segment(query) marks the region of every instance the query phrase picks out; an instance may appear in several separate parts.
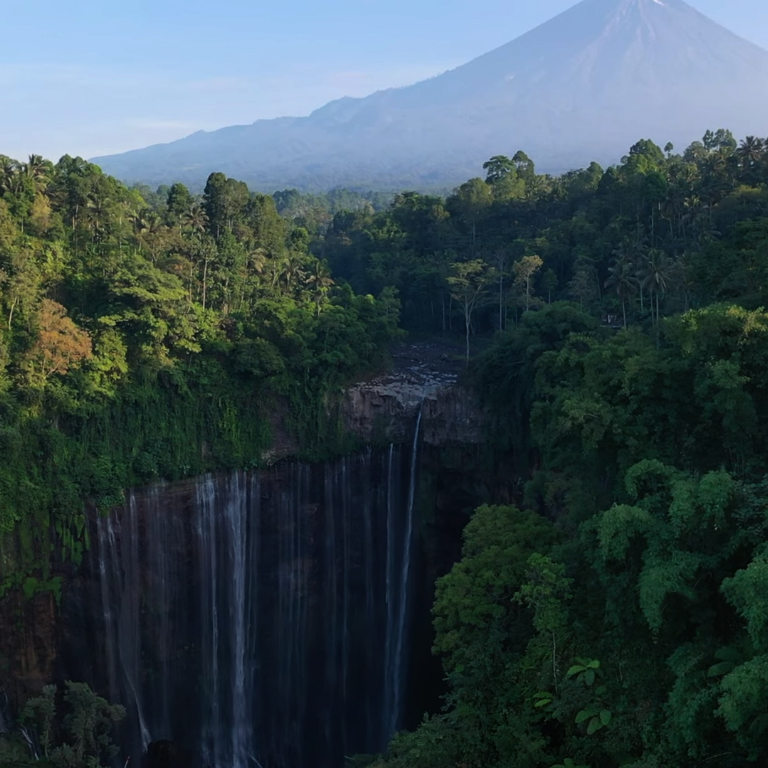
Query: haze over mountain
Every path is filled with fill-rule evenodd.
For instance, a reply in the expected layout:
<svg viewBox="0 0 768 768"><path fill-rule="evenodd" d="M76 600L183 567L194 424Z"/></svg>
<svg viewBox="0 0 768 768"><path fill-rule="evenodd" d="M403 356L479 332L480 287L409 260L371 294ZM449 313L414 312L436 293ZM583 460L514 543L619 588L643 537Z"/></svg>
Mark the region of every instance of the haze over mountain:
<svg viewBox="0 0 768 768"><path fill-rule="evenodd" d="M211 171L221 171L266 191L288 187L324 189L340 186L387 188L450 186L479 173L482 163L493 155L526 151L542 170L557 172L596 161L614 163L641 137L674 144L680 149L711 128L728 127L738 136L768 132L768 52L726 30L681 0L585 0L512 42L442 75L407 87L377 92L365 98L335 100L306 117L281 118L194 134L178 141L93 160L104 170L128 182L158 183L180 181L200 188Z"/></svg>

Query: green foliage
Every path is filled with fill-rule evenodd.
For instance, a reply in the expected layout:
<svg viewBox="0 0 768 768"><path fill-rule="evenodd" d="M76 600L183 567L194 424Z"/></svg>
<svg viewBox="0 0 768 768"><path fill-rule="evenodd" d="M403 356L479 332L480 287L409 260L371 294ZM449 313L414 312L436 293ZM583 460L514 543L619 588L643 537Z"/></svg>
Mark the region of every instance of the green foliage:
<svg viewBox="0 0 768 768"><path fill-rule="evenodd" d="M464 558L438 584L434 610L436 634L435 650L443 655L445 669L452 686L450 698L452 714L438 721L445 732L441 742L449 744L453 754L473 766L502 763L521 767L541 755L541 740L532 729L532 713L507 711L516 698L526 694L514 669L534 631L535 617L513 597L524 586L535 588L527 581L538 562L528 562L536 547L555 541L555 533L551 525L536 515L509 507L480 507L465 530Z"/></svg>
<svg viewBox="0 0 768 768"><path fill-rule="evenodd" d="M525 311L556 300L571 300L610 327L650 326L692 308L723 300L752 310L766 305L768 220L768 143L752 136L738 144L728 131L718 129L678 155L668 145L666 153L649 139L638 140L619 165L604 169L597 164L556 177L536 173L535 164L524 152L491 158L482 166L487 177L470 179L444 198L410 192L399 194L388 208L363 210L359 205L335 213L325 237L314 246L330 263L335 273L361 292L378 292L386 285L396 286L403 300L403 322L408 329L431 332L457 331L465 313L450 296L456 291L449 278L465 264L481 260L493 274L492 296L473 315L472 332L504 331L517 324ZM539 259L540 269L529 269Z"/></svg>
<svg viewBox="0 0 768 768"><path fill-rule="evenodd" d="M768 362L765 356L766 311L718 303L624 330L600 328L579 306L557 302L525 314L517 327L499 335L474 365L472 372L494 421L493 442L517 452L518 477L528 478L523 499L549 535L526 536L532 513L481 507L467 529L463 558L438 585L435 605L436 650L441 655L450 687L439 726L456 751L445 764L492 767L572 765L690 768L712 762L725 768L760 765L768 759ZM636 167L659 163L657 152L638 148ZM419 744L424 725L403 743ZM398 766L416 765L414 756L402 758Z"/></svg>
<svg viewBox="0 0 768 768"><path fill-rule="evenodd" d="M720 754L729 768L764 761L768 718L765 714L768 679L765 540L768 533L766 484L745 484L723 470L693 475L649 458L625 471L623 487L616 490L627 500L581 522L572 544L562 536L574 523L567 512L553 525L535 514L508 507L480 507L467 527L462 560L438 583L435 606L436 652L441 654L450 686L445 713L424 723L415 733L398 736L383 764L406 767L419 765L522 766L571 765L693 766ZM580 649L597 652L600 656L578 654Z"/></svg>
<svg viewBox="0 0 768 768"><path fill-rule="evenodd" d="M768 714L765 710L765 702L768 695L768 656L762 655L740 665L724 677L720 685L721 694L719 700L718 714L723 718L728 729L735 734L739 743L753 759L764 754L765 735L768 731Z"/></svg>
<svg viewBox="0 0 768 768"><path fill-rule="evenodd" d="M0 157L0 523L4 594L14 588L28 597L62 588L49 567L55 558L79 563L89 547L83 502L104 508L120 502L124 487L219 468L258 466L270 441L270 419L278 409L309 458L350 447L337 424L337 397L351 377L382 366L385 347L400 336L399 317L409 330L464 334L468 361L472 334L498 334L468 373L490 415L489 441L514 456L508 471L521 483L517 506L482 506L466 528L462 560L436 585L434 649L442 658L449 687L444 712L426 719L414 733L397 735L387 756L365 758L364 764L423 768L672 767L760 765L768 759L768 549L768 311L768 156L765 141L712 130L680 155L641 139L615 167L590 166L555 178L540 174L524 152L489 159L485 178L470 179L445 198L405 191L390 201L340 190L323 198L289 190L265 197L218 172L198 199L180 184L162 190L128 189L80 158L65 157L55 166L33 156L27 164ZM28 711L63 766L106 758L106 729L118 713L73 687L62 696L46 693ZM59 701L86 715L55 718L50 709Z"/></svg>
<svg viewBox="0 0 768 768"><path fill-rule="evenodd" d="M20 716L20 724L24 727L27 737L32 736L34 747L30 747L28 739L14 733L0 735L0 764L10 766L43 766L47 768L106 768L117 755L117 749L110 738L113 727L125 717L124 707L110 704L91 690L87 684L67 681L63 693L53 685L44 686L40 695L27 701Z"/></svg>
<svg viewBox="0 0 768 768"><path fill-rule="evenodd" d="M335 417L335 401L344 383L362 372L382 367L388 344L398 337L399 302L394 289L383 290L379 300L336 285L325 264L308 253L309 231L279 217L273 198L251 193L243 183L213 173L201 200L179 183L165 190L128 189L85 161L66 156L55 166L35 157L25 164L3 158L0 182L0 448L0 539L4 560L0 591L19 589L28 597L46 588L58 596L61 585L49 575L53 559L80 564L89 546L84 505L105 508L121 503L123 488L164 478L173 479L209 470L260 466L271 439L271 424L279 413L309 455L324 455L345 445Z"/></svg>

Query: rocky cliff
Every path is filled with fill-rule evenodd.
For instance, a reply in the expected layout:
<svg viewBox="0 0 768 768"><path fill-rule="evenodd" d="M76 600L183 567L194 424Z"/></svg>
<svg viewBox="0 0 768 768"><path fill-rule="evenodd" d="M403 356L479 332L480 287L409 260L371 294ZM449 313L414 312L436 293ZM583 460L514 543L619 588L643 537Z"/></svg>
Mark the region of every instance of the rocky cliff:
<svg viewBox="0 0 768 768"><path fill-rule="evenodd" d="M248 473L228 473L126 491L126 504L105 518L90 511L91 549L80 568L59 565L64 584L59 604L49 592L27 600L21 590L0 599L0 685L19 700L51 680L80 679L129 709L129 719L120 741L133 756L158 739L176 741L226 767L257 748L272 761L289 759L300 768L314 755L315 765L334 768L347 752L380 750L396 727L415 724L426 710L436 707L443 674L430 653L432 641L429 613L435 581L458 557L467 510L489 498L505 501L510 492L481 443L486 416L458 380L463 367L434 345L416 344L397 349L392 372L355 384L343 394L339 413L343 427L372 447L334 461L307 465L289 458L296 449L275 413L271 467Z"/></svg>
<svg viewBox="0 0 768 768"><path fill-rule="evenodd" d="M471 390L459 383L462 366L437 344L415 343L400 347L394 354L394 365L392 371L352 386L344 394L341 409L343 426L367 443L402 442L410 438L417 415L421 413L421 438L425 444L432 446L465 445L478 445L483 442L484 430L488 416L478 404Z"/></svg>

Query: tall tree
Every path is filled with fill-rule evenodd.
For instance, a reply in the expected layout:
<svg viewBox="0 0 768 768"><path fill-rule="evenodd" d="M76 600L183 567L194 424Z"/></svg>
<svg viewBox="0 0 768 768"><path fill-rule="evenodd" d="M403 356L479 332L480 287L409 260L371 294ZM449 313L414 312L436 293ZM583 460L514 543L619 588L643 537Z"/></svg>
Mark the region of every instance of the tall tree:
<svg viewBox="0 0 768 768"><path fill-rule="evenodd" d="M451 289L451 295L461 306L464 318L466 347L466 363L469 364L470 354L470 334L473 314L485 299L487 288L493 278L488 266L481 258L466 262L458 262L453 265L452 272L447 281Z"/></svg>
<svg viewBox="0 0 768 768"><path fill-rule="evenodd" d="M524 290L525 311L529 311L532 294L532 281L534 276L539 270L543 264L541 257L537 255L529 255L522 258L514 263L512 267L516 277L516 281Z"/></svg>
<svg viewBox="0 0 768 768"><path fill-rule="evenodd" d="M609 276L605 282L605 286L609 288L613 288L621 301L623 320L623 327L627 329L627 319L626 306L627 298L634 294L640 285L637 276L635 266L632 261L625 257L617 259L615 263L609 268Z"/></svg>

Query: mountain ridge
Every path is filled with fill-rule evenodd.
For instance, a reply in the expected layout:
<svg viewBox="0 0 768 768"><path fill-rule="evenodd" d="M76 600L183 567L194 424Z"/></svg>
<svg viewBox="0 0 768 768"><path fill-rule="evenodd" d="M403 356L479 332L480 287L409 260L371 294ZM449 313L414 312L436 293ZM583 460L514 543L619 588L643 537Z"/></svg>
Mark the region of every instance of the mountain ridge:
<svg viewBox="0 0 768 768"><path fill-rule="evenodd" d="M285 186L321 189L335 186L424 187L455 184L478 172L485 158L524 149L545 170L560 171L592 161L615 162L637 138L689 143L710 128L727 127L738 133L759 133L768 123L768 52L727 30L681 0L584 0L512 41L457 67L413 85L382 90L363 98L342 97L316 109L307 117L284 117L194 134L170 143L94 159L104 170L125 180L158 183L180 180L200 188L210 171L222 171L266 191Z"/></svg>

